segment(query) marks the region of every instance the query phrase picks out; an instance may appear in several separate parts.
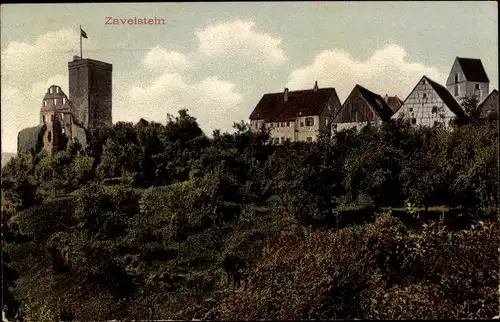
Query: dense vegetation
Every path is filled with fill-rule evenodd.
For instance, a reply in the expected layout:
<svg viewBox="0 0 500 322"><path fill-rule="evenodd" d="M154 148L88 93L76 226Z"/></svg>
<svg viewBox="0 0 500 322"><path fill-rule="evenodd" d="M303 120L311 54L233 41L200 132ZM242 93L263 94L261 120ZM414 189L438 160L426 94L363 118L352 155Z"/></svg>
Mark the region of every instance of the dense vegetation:
<svg viewBox="0 0 500 322"><path fill-rule="evenodd" d="M78 142L71 141L65 150L52 155L20 155L10 161L2 171L3 274L4 278L3 302L10 317L17 315L25 321L132 319L316 319L490 318L498 314L499 273L498 176L498 127L490 123L469 124L450 131L439 128L413 128L400 121L335 134L325 133L317 143L293 143L280 146L267 145L268 133L252 133L245 124L235 124L235 134L214 132L212 139L205 136L194 119L184 110L164 125L152 122L118 123L107 133L100 133L85 151ZM227 286L227 273L243 279L240 287Z"/></svg>

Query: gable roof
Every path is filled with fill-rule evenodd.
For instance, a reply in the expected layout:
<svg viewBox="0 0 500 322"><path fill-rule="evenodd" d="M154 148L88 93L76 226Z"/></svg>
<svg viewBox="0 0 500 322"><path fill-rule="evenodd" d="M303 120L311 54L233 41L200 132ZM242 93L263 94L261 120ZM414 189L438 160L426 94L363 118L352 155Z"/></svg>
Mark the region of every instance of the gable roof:
<svg viewBox="0 0 500 322"><path fill-rule="evenodd" d="M460 105L446 88L424 75L422 79L426 79L431 86L441 99L446 105L457 117L462 118L467 118L466 114L465 113Z"/></svg>
<svg viewBox="0 0 500 322"><path fill-rule="evenodd" d="M372 109L372 110L376 112L379 117L384 120L390 119L394 112L385 100L379 95L365 88L358 84L357 84L353 90L358 89L360 93Z"/></svg>
<svg viewBox="0 0 500 322"><path fill-rule="evenodd" d="M403 101L396 96L390 97L389 95L387 98L387 103L391 109L394 113L398 111L401 106L403 105Z"/></svg>
<svg viewBox="0 0 500 322"><path fill-rule="evenodd" d="M289 91L287 101L284 100L284 92L264 94L250 116L250 120L256 120L263 119L268 122L273 121L277 122L294 120L296 117L317 115L321 113L332 95L336 95L336 92L334 88L320 88L315 91L315 89L294 91Z"/></svg>
<svg viewBox="0 0 500 322"><path fill-rule="evenodd" d="M480 103L478 107L481 112L480 118L484 118L498 118L499 112L499 94L497 90L495 88L488 96Z"/></svg>
<svg viewBox="0 0 500 322"><path fill-rule="evenodd" d="M463 58L457 57L457 59L461 67L465 77L466 81L483 82L489 82L489 80L483 65L480 59L467 58Z"/></svg>

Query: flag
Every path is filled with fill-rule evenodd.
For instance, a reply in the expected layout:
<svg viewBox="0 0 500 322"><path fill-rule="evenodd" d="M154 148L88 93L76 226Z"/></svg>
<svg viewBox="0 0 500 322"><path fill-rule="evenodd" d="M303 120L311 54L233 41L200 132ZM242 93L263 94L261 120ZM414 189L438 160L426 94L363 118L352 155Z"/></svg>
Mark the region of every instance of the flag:
<svg viewBox="0 0 500 322"><path fill-rule="evenodd" d="M81 33L81 37L88 39L86 32L82 29L80 27Z"/></svg>

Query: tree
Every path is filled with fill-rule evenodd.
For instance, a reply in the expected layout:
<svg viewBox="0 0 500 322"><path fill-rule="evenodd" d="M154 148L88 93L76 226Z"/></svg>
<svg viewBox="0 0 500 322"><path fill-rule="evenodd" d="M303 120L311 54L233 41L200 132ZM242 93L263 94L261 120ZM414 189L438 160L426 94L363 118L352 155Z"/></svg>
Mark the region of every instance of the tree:
<svg viewBox="0 0 500 322"><path fill-rule="evenodd" d="M460 99L462 100L461 101L461 105L463 109L466 114L470 119L473 122L477 122L480 118L482 110L479 107L479 97L475 94L470 94Z"/></svg>

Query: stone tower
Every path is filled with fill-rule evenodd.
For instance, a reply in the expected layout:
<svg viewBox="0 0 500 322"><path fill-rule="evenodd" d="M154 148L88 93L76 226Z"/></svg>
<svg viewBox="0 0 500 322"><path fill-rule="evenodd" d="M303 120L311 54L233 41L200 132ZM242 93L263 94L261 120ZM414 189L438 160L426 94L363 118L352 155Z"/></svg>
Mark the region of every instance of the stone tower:
<svg viewBox="0 0 500 322"><path fill-rule="evenodd" d="M53 85L48 88L43 100L40 115L40 125L46 125L46 130L43 136L44 149L50 153L58 149L59 144L63 142L63 134L67 137L71 137L71 126L70 103L66 95L59 86Z"/></svg>
<svg viewBox="0 0 500 322"><path fill-rule="evenodd" d="M79 124L90 131L99 128L112 126L112 64L90 59L81 59L75 56L73 61L68 63L69 75L69 96L72 104L72 114L75 118L75 123Z"/></svg>

